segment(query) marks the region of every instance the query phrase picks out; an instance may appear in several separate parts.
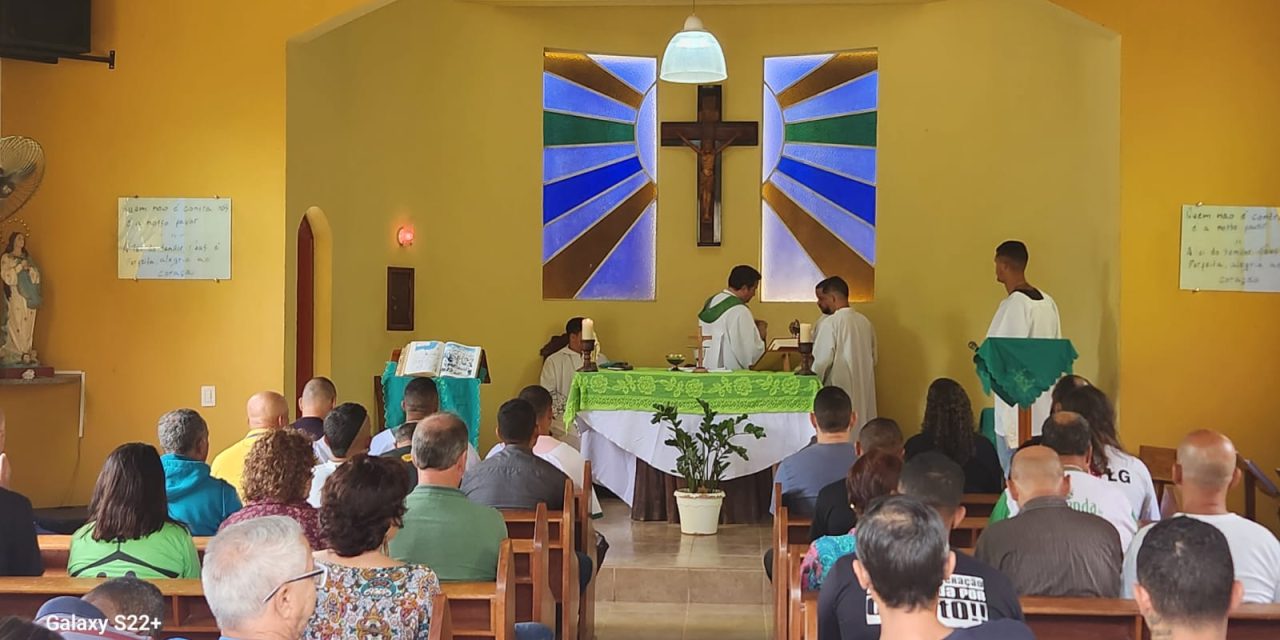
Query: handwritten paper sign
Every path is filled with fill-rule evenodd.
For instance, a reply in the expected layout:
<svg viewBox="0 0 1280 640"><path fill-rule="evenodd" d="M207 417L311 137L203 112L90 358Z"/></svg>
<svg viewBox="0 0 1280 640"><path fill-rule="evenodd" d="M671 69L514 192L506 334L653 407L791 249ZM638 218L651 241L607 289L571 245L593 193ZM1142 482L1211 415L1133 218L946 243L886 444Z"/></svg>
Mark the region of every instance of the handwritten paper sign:
<svg viewBox="0 0 1280 640"><path fill-rule="evenodd" d="M1182 218L1180 288L1186 290L1201 290L1263 292L1280 292L1280 209L1263 207L1183 205Z"/></svg>
<svg viewBox="0 0 1280 640"><path fill-rule="evenodd" d="M231 200L226 198L122 198L118 198L118 277L122 279L229 279L231 275Z"/></svg>

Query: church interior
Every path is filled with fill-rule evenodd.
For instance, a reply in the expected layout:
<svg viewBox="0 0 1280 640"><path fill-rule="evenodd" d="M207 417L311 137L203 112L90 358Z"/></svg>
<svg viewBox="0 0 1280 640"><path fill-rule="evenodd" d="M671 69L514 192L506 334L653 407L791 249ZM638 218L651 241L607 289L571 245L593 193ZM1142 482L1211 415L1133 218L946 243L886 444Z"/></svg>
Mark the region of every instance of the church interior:
<svg viewBox="0 0 1280 640"><path fill-rule="evenodd" d="M591 318L599 357L646 372L701 358L710 321L698 322L736 264L759 269L748 316L767 325L762 342L793 338L789 324L819 318L813 285L843 275L849 304L874 327L873 414L894 419L907 439L921 432L931 380L954 378L972 400L974 419L1000 402L975 370L975 353L1008 291L993 272L992 251L1008 239L1025 242L1027 279L1056 301L1060 335L1076 351L1066 369L1106 394L1124 450L1170 452L1196 429L1222 433L1240 453L1242 480L1227 493L1227 508L1280 533L1280 447L1276 441L1280 372L1280 180L1280 4L1270 0L698 0L530 0L243 0L163 2L92 0L89 43L112 64L65 57L55 64L6 55L0 62L0 137L29 137L43 149L43 181L19 212L0 221L4 241L20 233L43 282L27 348L49 372L0 378L0 449L13 469L8 485L38 512L89 506L107 456L125 442L157 443L157 418L189 406L207 421L209 459L245 438L245 401L268 389L286 398L292 423L307 380L324 375L343 401L365 406L374 432L386 423L383 372L402 374L411 342L439 340L484 348L469 439L481 458L504 439L497 418L524 387L546 381L540 348L572 318ZM574 624L579 638L821 638L805 618L819 603L776 583L779 519L768 510L778 459L763 458L740 476L763 477L761 512L723 519L716 536L683 536L674 516L639 522L640 481L652 458L593 456L583 441L604 509L592 525L610 544ZM140 198L226 201L224 272L186 277L126 270L126 253L153 250L126 238L127 202ZM1188 213L1204 206L1265 211L1260 287L1188 285ZM692 10L723 47L727 80L667 82L664 50ZM1280 627L1279 604L1258 612L1230 637L1266 637ZM568 597L557 584L546 620L566 638ZM695 140L711 99L728 133ZM823 429L809 419L818 377L797 414L804 439ZM455 637L526 637L506 630L461 633L454 605ZM767 366L779 377L800 363L789 356ZM0 618L15 609L0 577ZM1036 637L1074 637L1047 622ZM216 629L192 628L183 637L218 637ZM589 221L582 214L612 196ZM1139 606L1126 619L1131 638Z"/></svg>

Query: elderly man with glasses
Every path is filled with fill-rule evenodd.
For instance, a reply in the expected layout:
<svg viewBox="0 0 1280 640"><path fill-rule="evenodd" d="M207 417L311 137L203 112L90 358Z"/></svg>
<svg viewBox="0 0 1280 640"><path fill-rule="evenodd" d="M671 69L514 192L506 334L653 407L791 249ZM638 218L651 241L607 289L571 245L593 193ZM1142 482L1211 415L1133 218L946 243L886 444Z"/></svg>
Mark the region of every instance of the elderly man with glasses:
<svg viewBox="0 0 1280 640"><path fill-rule="evenodd" d="M246 521L223 529L210 541L204 561L202 583L205 596L225 640L259 640L301 637L315 608L317 586L323 582L325 571L314 564L310 548L300 526L292 519L281 516L267 516Z"/></svg>

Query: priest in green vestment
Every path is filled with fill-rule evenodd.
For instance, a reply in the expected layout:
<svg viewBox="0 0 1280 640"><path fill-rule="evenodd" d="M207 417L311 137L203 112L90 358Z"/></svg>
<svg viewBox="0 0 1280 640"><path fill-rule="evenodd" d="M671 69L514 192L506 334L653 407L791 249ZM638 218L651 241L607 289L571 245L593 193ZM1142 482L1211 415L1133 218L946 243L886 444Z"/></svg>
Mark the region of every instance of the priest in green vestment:
<svg viewBox="0 0 1280 640"><path fill-rule="evenodd" d="M755 320L747 304L756 294L762 275L752 266L740 265L733 268L728 279L728 288L710 297L698 315L702 335L711 337L704 344L704 366L709 369L741 370L750 368L764 353L767 323Z"/></svg>

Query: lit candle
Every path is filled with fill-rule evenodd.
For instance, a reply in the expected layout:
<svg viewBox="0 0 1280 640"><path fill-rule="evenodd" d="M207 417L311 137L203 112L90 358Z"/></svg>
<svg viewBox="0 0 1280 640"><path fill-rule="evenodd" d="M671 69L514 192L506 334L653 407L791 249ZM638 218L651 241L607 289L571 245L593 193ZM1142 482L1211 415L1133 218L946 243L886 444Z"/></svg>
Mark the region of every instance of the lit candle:
<svg viewBox="0 0 1280 640"><path fill-rule="evenodd" d="M594 321L590 317L582 320L582 329L581 338L584 340L595 340Z"/></svg>
<svg viewBox="0 0 1280 640"><path fill-rule="evenodd" d="M799 328L799 342L804 343L809 343L813 342L812 337L812 324L808 323L800 323Z"/></svg>

